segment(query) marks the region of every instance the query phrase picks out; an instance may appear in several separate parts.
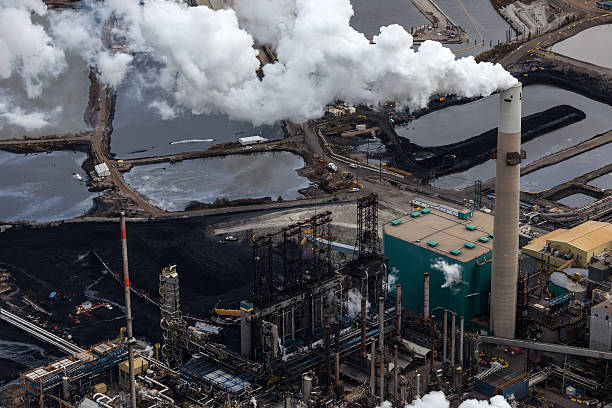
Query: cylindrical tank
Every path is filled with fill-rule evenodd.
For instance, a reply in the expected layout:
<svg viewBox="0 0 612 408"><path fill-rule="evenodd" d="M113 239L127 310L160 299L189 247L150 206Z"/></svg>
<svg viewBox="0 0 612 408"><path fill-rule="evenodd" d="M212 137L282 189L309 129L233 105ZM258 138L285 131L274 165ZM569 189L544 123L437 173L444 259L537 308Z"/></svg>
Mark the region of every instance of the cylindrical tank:
<svg viewBox="0 0 612 408"><path fill-rule="evenodd" d="M574 293L574 299L578 300L582 300L586 297L587 291L586 287L578 282L574 281L571 277L567 275L563 272L553 272L549 279L549 291L553 297L557 297L561 296L569 292Z"/></svg>
<svg viewBox="0 0 612 408"><path fill-rule="evenodd" d="M495 199L494 229L491 282L491 311L490 315L491 329L496 336L510 338L515 338L518 271L519 232L520 165L521 161L521 122L522 100L522 85L518 83L500 93L500 103L496 158Z"/></svg>
<svg viewBox="0 0 612 408"><path fill-rule="evenodd" d="M421 374L419 373L417 373L415 379L415 398L420 398L421 394Z"/></svg>

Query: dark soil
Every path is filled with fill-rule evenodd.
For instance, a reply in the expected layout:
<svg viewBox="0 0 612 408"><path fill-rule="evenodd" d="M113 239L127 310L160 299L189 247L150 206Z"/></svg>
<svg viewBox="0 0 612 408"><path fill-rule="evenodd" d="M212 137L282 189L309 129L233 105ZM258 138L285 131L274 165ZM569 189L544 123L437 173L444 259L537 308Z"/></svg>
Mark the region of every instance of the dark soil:
<svg viewBox="0 0 612 408"><path fill-rule="evenodd" d="M49 323L69 332L77 344L85 347L106 339L115 338L125 324L120 307L124 304L122 287L106 273L92 251L96 252L115 272L122 274L121 252L118 222L64 224L55 227L37 228L14 228L0 235L0 262L12 272L23 293L28 292L31 299L54 313ZM143 223L128 223L128 247L131 281L133 286L148 293L154 299L158 298L158 278L162 268L170 264L177 264L181 282L181 307L184 312L201 316L207 316L220 298L224 304L236 306L251 293L251 238L249 234L237 235L238 241L229 243L221 237L211 236L208 227L213 220L218 221L224 217L202 217L186 220L171 220ZM153 342L160 342L159 309L141 298L132 295L135 336ZM86 298L85 291L96 291L95 296L118 305L111 311L101 310L76 326L68 316ZM68 295L71 301L56 305L50 304L48 298L51 290ZM1 362L0 376L6 371L14 372L24 367ZM7 327L1 324L2 332Z"/></svg>

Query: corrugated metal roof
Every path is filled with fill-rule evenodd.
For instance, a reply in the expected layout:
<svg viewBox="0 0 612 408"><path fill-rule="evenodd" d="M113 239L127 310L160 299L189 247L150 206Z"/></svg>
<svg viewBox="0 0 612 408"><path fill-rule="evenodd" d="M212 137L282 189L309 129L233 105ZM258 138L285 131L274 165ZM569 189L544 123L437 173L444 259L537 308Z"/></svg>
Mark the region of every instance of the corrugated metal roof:
<svg viewBox="0 0 612 408"><path fill-rule="evenodd" d="M533 240L522 249L524 250L538 252L542 250L544 246L551 244L553 245L562 243L573 246L583 251L588 252L596 248L612 242L612 224L595 221L588 221L570 229L558 229Z"/></svg>

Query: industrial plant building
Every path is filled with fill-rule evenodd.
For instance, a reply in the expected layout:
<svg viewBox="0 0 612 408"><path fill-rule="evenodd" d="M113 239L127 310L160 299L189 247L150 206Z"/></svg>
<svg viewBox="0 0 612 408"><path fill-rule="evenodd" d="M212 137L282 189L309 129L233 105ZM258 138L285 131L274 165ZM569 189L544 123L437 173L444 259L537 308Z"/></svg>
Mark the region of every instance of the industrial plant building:
<svg viewBox="0 0 612 408"><path fill-rule="evenodd" d="M600 257L612 253L612 224L595 221L588 221L570 229L558 229L535 239L522 249L522 253L532 257L538 260L540 268L549 273L572 266L582 268L586 268Z"/></svg>
<svg viewBox="0 0 612 408"><path fill-rule="evenodd" d="M488 321L476 318L487 313L491 273L491 256L493 240L493 215L479 211L456 210L449 207L418 201L413 201L418 209L404 217L392 221L384 225L383 230L384 253L389 259L389 264L392 274L397 274L398 281L404 288L403 306L423 313L424 307L424 277L428 272L430 281L429 290L430 308L432 315L437 308L447 309L465 318L467 328L474 329L485 327Z"/></svg>

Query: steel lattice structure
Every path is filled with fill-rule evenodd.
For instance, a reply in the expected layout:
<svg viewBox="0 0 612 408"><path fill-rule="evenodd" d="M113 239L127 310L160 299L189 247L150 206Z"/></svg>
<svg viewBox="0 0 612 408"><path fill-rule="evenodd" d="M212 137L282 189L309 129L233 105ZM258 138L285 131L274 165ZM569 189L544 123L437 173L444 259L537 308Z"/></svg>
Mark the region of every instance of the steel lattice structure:
<svg viewBox="0 0 612 408"><path fill-rule="evenodd" d="M255 305L260 306L267 304L276 294L289 294L296 290L307 280L318 282L331 272L331 255L329 239L331 232L332 213L327 211L311 217L305 221L288 226L277 232L253 238L253 301ZM282 271L277 270L275 263L274 249L277 244L282 252ZM304 246L309 240L312 248L312 256L309 263L304 260Z"/></svg>
<svg viewBox="0 0 612 408"><path fill-rule="evenodd" d="M357 240L355 248L356 254L357 259L374 258L380 255L380 242L378 234L378 197L374 192L358 199L357 204Z"/></svg>

